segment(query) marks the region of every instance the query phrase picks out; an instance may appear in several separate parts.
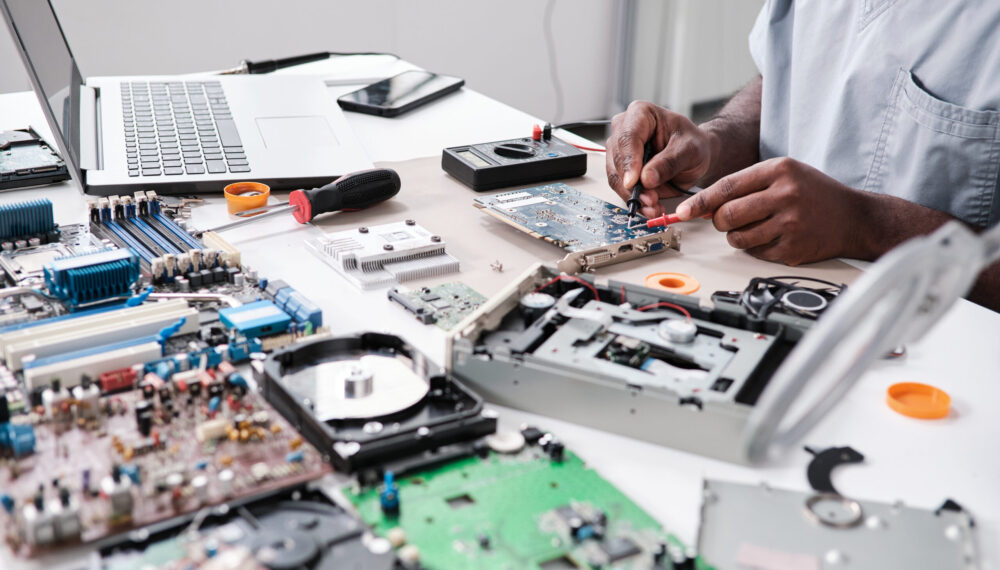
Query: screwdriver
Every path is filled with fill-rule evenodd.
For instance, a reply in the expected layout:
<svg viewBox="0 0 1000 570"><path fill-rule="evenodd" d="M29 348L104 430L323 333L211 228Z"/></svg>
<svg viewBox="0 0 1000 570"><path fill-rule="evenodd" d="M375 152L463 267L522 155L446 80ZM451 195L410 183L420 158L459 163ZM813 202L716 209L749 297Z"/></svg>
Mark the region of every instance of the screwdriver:
<svg viewBox="0 0 1000 570"><path fill-rule="evenodd" d="M401 183L397 172L391 169L382 168L360 171L342 176L332 183L317 188L294 191L290 193L288 202L240 212L235 215L246 219L233 222L202 231L199 235L209 231L214 232L224 231L276 215L291 212L296 221L302 224L307 223L320 214L336 211L356 211L364 209L393 197L400 191Z"/></svg>

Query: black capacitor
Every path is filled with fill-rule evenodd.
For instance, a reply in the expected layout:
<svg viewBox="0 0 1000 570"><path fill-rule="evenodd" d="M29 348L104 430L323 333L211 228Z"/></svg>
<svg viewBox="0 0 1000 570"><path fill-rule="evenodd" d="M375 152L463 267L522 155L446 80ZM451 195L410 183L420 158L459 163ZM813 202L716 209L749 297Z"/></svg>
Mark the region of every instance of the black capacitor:
<svg viewBox="0 0 1000 570"><path fill-rule="evenodd" d="M149 436L151 432L153 412L152 406L147 400L141 400L135 406L135 410L137 425L140 432L143 436Z"/></svg>
<svg viewBox="0 0 1000 570"><path fill-rule="evenodd" d="M156 390L152 383L146 382L141 385L141 391L144 399L148 400L152 399L155 395Z"/></svg>
<svg viewBox="0 0 1000 570"><path fill-rule="evenodd" d="M198 397L201 392L202 384L200 380L195 380L188 385L188 390L189 394L193 397Z"/></svg>
<svg viewBox="0 0 1000 570"><path fill-rule="evenodd" d="M208 390L209 398L219 396L217 397L221 397L223 393L224 389L222 382L216 382L209 383Z"/></svg>
<svg viewBox="0 0 1000 570"><path fill-rule="evenodd" d="M553 440L547 445L546 451L552 460L556 462L563 462L565 447L563 443L557 440Z"/></svg>
<svg viewBox="0 0 1000 570"><path fill-rule="evenodd" d="M172 400L172 394L169 386L165 385L159 389L158 393L161 404L165 404Z"/></svg>

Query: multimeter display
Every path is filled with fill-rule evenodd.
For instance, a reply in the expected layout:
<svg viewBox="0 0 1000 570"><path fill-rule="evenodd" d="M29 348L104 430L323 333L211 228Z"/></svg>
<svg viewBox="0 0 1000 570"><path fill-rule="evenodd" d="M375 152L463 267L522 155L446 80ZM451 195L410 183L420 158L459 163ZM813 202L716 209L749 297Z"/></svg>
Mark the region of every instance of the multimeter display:
<svg viewBox="0 0 1000 570"><path fill-rule="evenodd" d="M464 150L456 152L458 156L475 166L482 167L487 167L492 165L488 162L483 158L473 152L469 150Z"/></svg>
<svg viewBox="0 0 1000 570"><path fill-rule="evenodd" d="M477 191L481 191L580 176L586 173L587 159L584 152L555 137L545 139L521 138L448 148L444 149L442 156L442 168L463 183Z"/></svg>

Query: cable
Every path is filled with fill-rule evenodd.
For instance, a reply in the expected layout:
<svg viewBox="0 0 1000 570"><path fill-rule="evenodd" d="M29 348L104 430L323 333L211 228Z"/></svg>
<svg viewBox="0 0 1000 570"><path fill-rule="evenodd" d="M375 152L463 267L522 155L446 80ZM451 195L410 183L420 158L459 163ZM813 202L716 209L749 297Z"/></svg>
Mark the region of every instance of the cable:
<svg viewBox="0 0 1000 570"><path fill-rule="evenodd" d="M680 312L690 321L692 317L688 310L679 305L671 303L665 302L659 302L637 308L637 311L643 311L651 309L656 308L664 307L669 308L676 310Z"/></svg>
<svg viewBox="0 0 1000 570"><path fill-rule="evenodd" d="M543 290L555 283L564 279L572 280L578 282L590 290L593 295L595 300L600 300L598 292L595 287L585 281L584 280L574 276L564 275L559 275L536 289L534 292L538 292Z"/></svg>
<svg viewBox="0 0 1000 570"><path fill-rule="evenodd" d="M366 56L388 56L397 60L401 58L396 54L385 52L318 52L316 53L295 56L273 60L265 60L257 61L243 60L237 67L219 72L220 75L263 74L286 68L323 60L333 57Z"/></svg>
<svg viewBox="0 0 1000 570"><path fill-rule="evenodd" d="M555 44L552 27L552 17L555 5L555 0L549 0L546 5L543 17L543 32L547 46L549 69L555 95L556 107L552 117L554 122L558 121L562 118L564 98L563 91L558 72Z"/></svg>
<svg viewBox="0 0 1000 570"><path fill-rule="evenodd" d="M600 152L606 152L606 150L604 149L592 147L587 147L570 143L569 144L574 147L585 151Z"/></svg>
<svg viewBox="0 0 1000 570"><path fill-rule="evenodd" d="M571 130L582 127L591 126L607 126L611 124L611 120L587 120L583 121L570 122L562 124L556 125L552 128L557 129Z"/></svg>

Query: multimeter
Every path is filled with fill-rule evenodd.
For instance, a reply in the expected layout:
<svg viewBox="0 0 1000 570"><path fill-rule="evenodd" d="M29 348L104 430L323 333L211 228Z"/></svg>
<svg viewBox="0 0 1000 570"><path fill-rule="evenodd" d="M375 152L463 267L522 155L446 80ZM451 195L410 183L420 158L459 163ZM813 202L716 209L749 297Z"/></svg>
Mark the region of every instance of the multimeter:
<svg viewBox="0 0 1000 570"><path fill-rule="evenodd" d="M586 173L587 165L586 153L568 143L550 135L546 137L520 138L447 148L443 150L442 159L443 170L474 190L482 191L512 186L581 176Z"/></svg>

